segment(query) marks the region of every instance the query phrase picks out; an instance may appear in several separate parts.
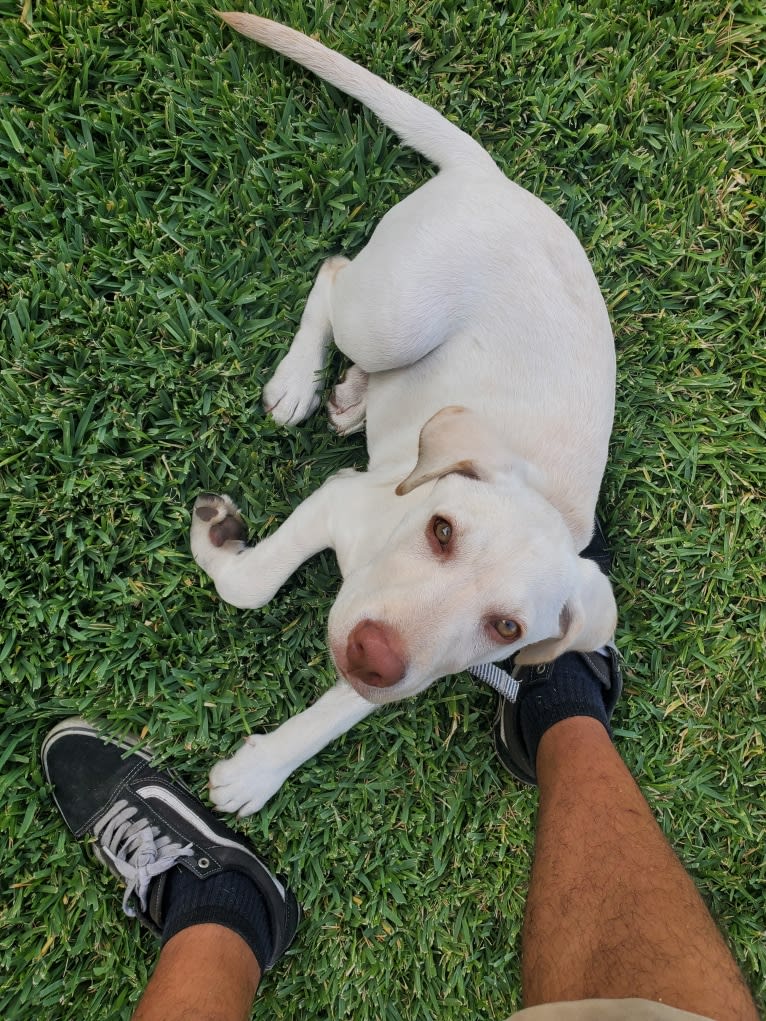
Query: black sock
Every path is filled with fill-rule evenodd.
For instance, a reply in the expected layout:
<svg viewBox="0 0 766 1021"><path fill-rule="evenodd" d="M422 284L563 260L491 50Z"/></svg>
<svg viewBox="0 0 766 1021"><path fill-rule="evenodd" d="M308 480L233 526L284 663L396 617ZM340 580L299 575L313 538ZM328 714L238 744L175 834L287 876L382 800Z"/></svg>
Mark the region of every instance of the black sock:
<svg viewBox="0 0 766 1021"><path fill-rule="evenodd" d="M605 686L577 653L567 653L556 661L555 676L546 677L544 672L539 680L532 678L522 684L518 700L520 730L531 764L535 764L540 740L545 731L558 722L574 716L587 716L599 720L611 735L605 701Z"/></svg>
<svg viewBox="0 0 766 1021"><path fill-rule="evenodd" d="M168 874L163 895L164 921L162 936L163 945L178 932L195 924L212 923L221 925L234 931L244 939L254 954L261 970L265 970L273 954L273 938L265 899L253 881L243 873L227 870L201 880L183 866L177 864Z"/></svg>

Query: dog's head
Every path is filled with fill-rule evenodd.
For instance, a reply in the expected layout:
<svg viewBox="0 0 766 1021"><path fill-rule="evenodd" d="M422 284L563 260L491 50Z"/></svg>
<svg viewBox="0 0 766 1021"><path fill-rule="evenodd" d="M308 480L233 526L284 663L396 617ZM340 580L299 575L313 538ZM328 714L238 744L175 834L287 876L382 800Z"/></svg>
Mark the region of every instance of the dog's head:
<svg viewBox="0 0 766 1021"><path fill-rule="evenodd" d="M367 559L348 570L329 619L330 648L338 670L360 694L376 703L385 703L416 694L437 679L475 664L501 660L515 652L520 663L546 662L569 649L592 650L610 639L616 623L616 608L610 584L593 562L579 557L561 515L530 482L524 467L511 464L498 437L481 417L461 408L446 408L433 417L422 429L417 467L397 488L402 504L394 522L388 517L370 523Z"/></svg>

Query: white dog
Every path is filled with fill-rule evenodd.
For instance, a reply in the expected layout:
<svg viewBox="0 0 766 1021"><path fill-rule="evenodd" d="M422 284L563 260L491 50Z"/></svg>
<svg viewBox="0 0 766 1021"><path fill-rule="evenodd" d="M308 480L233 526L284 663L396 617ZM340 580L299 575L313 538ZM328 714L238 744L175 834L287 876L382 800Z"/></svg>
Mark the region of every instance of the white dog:
<svg viewBox="0 0 766 1021"><path fill-rule="evenodd" d="M304 561L324 548L334 549L344 579L329 619L329 646L340 680L311 707L268 734L250 736L231 759L217 763L210 774L211 798L218 808L246 815L259 809L299 765L382 704L414 695L442 676L517 654L518 663L544 662L568 649L593 650L612 637L617 612L610 584L593 563L578 556L590 539L613 418L615 357L608 315L587 257L573 234L549 208L505 177L481 146L432 109L319 43L289 28L249 14L227 13L220 17L240 32L287 56L369 107L407 143L438 165L440 173L385 214L366 247L352 260L331 257L321 268L291 347L263 392L265 408L282 424L300 423L317 408L320 377L330 339L355 363L330 398L329 419L341 435L366 426L369 455L368 472L342 471L320 486L268 539L248 547L240 514L229 498L204 495L195 504L191 537L193 554L224 600L238 607L262 607Z"/></svg>

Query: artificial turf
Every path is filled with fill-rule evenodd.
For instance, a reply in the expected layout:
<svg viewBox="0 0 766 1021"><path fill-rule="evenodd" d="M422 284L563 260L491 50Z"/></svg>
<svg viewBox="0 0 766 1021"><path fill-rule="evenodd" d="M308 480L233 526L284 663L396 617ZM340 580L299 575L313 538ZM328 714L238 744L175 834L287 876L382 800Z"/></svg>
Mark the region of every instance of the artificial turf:
<svg viewBox="0 0 766 1021"><path fill-rule="evenodd" d="M243 505L255 536L266 534L331 472L365 463L362 438L334 439L321 412L297 430L280 429L260 410L259 393L296 327L312 277L328 253L357 253L386 209L434 171L359 106L296 67L235 36L197 0L3 0L0 64L0 586L2 905L0 909L0 1016L14 1020L128 1018L154 961L152 940L121 916L115 884L65 832L42 779L38 748L51 723L73 712L103 719L117 733L138 732L202 794L210 765L249 732L279 724L332 682L322 631L338 575L330 553L311 560L264 610L239 612L221 603L188 554L189 508L199 490L228 491ZM615 715L617 744L724 930L757 996L766 994L764 811L765 476L764 225L766 22L757 2L411 2L321 4L269 0L256 10L310 32L432 104L481 140L508 174L547 201L578 232L594 264L614 322L618 357L617 413L601 508L613 547L627 692ZM259 816L237 823L289 877L307 911L295 948L262 988L254 1015L281 1018L427 1019L502 1018L519 1005L519 939L537 796L509 782L489 754L493 696L464 676L446 679L420 698L379 712L300 770ZM328 368L328 386L343 366L336 355Z"/></svg>

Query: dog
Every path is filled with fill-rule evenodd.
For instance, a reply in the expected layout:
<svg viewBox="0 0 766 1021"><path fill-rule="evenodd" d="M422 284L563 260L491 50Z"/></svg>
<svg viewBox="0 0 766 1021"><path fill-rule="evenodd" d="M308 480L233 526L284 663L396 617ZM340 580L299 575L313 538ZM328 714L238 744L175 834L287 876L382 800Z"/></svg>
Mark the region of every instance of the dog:
<svg viewBox="0 0 766 1021"><path fill-rule="evenodd" d="M191 552L225 601L241 608L261 608L304 561L325 548L334 549L343 580L328 621L328 642L339 680L311 706L269 733L249 736L232 757L213 766L209 796L218 809L245 816L260 809L298 766L381 705L420 693L440 677L516 655L517 664L545 663L566 650L593 650L611 639L617 618L611 585L594 563L579 556L590 540L614 414L615 353L608 313L587 256L572 232L549 207L504 175L484 148L437 111L295 29L253 15L232 12L219 15L232 28L295 61L366 106L409 145L438 166L438 173L385 214L364 249L352 259L331 256L320 269L292 344L262 393L265 408L279 424L295 425L314 413L319 403L320 378L331 339L353 364L329 399L329 421L341 436L366 428L369 459L367 471L340 470L304 501L272 535L250 547L241 515L229 496L201 495L192 511Z"/></svg>

